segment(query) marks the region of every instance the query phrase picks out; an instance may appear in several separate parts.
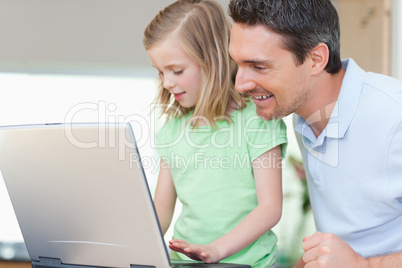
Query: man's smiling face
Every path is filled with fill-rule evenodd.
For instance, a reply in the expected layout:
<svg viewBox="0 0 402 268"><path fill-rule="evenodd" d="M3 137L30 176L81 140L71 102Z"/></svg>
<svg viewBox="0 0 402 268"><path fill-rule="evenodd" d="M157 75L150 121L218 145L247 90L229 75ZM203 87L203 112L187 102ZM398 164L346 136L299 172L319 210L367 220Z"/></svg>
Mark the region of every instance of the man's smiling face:
<svg viewBox="0 0 402 268"><path fill-rule="evenodd" d="M308 61L302 64L296 64L294 56L291 52L285 49L283 44L284 40L282 36L271 31L264 26L258 25L251 27L238 23L234 23L231 34L229 51L232 58L238 64L239 68L236 78L236 90L241 93L247 93L252 96L257 108L257 112L259 116L267 120L284 117L300 109L307 99L308 93L309 74Z"/></svg>

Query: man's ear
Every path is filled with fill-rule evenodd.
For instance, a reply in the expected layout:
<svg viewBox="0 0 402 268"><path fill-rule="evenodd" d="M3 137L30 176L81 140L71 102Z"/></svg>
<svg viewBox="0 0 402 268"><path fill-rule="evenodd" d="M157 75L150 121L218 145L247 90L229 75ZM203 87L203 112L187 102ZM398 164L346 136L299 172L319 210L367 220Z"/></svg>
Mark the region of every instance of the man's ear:
<svg viewBox="0 0 402 268"><path fill-rule="evenodd" d="M318 74L324 70L328 62L329 58L329 50L327 45L323 43L319 43L316 47L314 47L310 53L310 57L312 61L312 74Z"/></svg>

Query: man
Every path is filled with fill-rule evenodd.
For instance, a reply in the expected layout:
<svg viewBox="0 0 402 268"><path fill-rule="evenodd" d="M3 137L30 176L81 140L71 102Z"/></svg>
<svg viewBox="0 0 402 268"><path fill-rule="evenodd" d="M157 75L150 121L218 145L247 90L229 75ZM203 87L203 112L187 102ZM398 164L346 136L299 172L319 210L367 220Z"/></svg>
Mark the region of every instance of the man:
<svg viewBox="0 0 402 268"><path fill-rule="evenodd" d="M295 129L306 170L312 207L318 232L309 237L304 238L303 245L305 252L297 267L381 267L402 267L402 83L389 77L363 71L352 59L340 61L339 28L339 19L336 11L330 0L231 0L229 7L234 23L231 34L230 55L240 65L236 80L236 89L253 97L259 116L268 120L283 117L295 112Z"/></svg>

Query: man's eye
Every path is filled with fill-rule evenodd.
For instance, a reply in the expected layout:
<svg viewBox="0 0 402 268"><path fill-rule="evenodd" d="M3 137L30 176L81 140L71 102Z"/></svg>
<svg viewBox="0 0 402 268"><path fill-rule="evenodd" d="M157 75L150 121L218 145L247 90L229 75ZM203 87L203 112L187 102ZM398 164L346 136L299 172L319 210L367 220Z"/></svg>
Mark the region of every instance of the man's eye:
<svg viewBox="0 0 402 268"><path fill-rule="evenodd" d="M266 68L262 66L254 66L255 69L259 70L263 70Z"/></svg>

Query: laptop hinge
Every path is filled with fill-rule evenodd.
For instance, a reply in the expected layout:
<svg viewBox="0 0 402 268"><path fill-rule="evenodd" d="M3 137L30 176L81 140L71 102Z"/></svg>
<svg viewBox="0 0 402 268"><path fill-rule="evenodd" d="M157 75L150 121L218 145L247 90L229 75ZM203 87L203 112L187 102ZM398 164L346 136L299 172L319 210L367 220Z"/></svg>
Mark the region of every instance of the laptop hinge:
<svg viewBox="0 0 402 268"><path fill-rule="evenodd" d="M32 268L106 268L104 267L97 266L77 265L63 264L60 259L56 258L49 258L39 257L40 261L33 261L32 264ZM151 266L135 265L131 264L129 268L156 268L155 266Z"/></svg>
<svg viewBox="0 0 402 268"><path fill-rule="evenodd" d="M54 258L49 258L39 257L39 262L37 261L33 261L32 264L32 268L39 268L56 267L61 267L62 264L60 259Z"/></svg>

